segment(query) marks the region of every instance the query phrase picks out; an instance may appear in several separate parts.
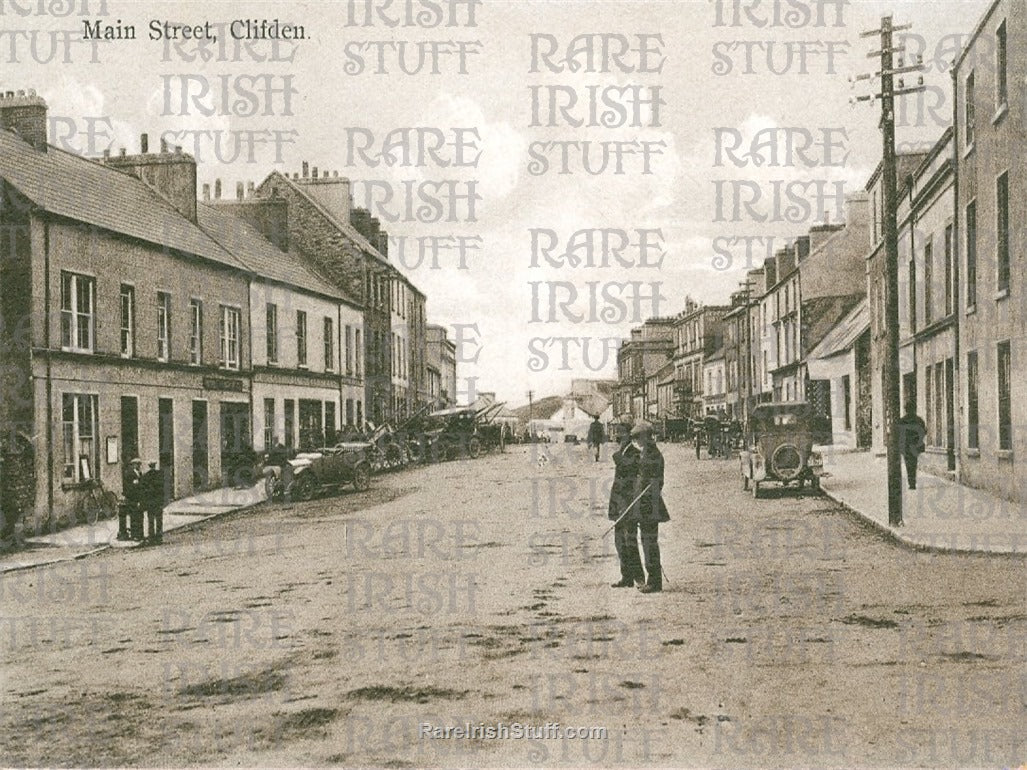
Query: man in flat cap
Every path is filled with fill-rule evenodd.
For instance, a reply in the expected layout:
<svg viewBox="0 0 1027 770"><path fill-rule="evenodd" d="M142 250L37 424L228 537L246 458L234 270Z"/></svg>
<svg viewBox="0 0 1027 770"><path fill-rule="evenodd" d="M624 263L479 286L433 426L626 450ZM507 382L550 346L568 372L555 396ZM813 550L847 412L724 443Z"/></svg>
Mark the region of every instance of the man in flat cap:
<svg viewBox="0 0 1027 770"><path fill-rule="evenodd" d="M631 442L638 452L637 468L634 483L633 496L641 495L637 503L637 525L641 538L646 581L639 589L643 593L661 592L663 587L663 575L658 538L659 523L670 521L669 513L661 494L664 481L664 459L653 437L653 428L647 421L637 422L631 432Z"/></svg>
<svg viewBox="0 0 1027 770"><path fill-rule="evenodd" d="M637 536L638 521L632 513L624 514L637 494L635 487L640 450L631 443L631 425L622 420L614 424L615 437L619 446L612 456L615 468L608 509L608 517L616 522L614 529L614 542L620 565L621 580L611 585L616 588L630 587L644 584L645 577L639 552Z"/></svg>
<svg viewBox="0 0 1027 770"><path fill-rule="evenodd" d="M129 527L132 520L138 513L142 504L142 484L141 461L137 456L130 459L123 475L123 494L124 500L119 509L119 526L117 540L130 540L131 536Z"/></svg>

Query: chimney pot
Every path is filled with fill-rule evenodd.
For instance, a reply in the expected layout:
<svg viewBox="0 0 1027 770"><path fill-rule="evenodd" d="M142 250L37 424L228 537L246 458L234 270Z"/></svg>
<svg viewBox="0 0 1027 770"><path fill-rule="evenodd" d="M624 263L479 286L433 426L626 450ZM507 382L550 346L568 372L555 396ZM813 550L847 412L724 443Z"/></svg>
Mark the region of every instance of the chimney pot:
<svg viewBox="0 0 1027 770"><path fill-rule="evenodd" d="M175 149L175 154L177 155L181 155L182 153L182 149L181 145L176 145L174 149Z"/></svg>
<svg viewBox="0 0 1027 770"><path fill-rule="evenodd" d="M148 134L144 133L140 137L140 146L142 154L148 154Z"/></svg>
<svg viewBox="0 0 1027 770"><path fill-rule="evenodd" d="M28 95L33 97L37 95L36 90L34 89L28 89Z"/></svg>
<svg viewBox="0 0 1027 770"><path fill-rule="evenodd" d="M333 178L337 178L338 176L338 172L337 170L333 170L332 173Z"/></svg>
<svg viewBox="0 0 1027 770"><path fill-rule="evenodd" d="M122 147L121 149L120 147L120 155L121 157L125 157L127 153L127 152L126 148Z"/></svg>
<svg viewBox="0 0 1027 770"><path fill-rule="evenodd" d="M311 173L312 178L316 180L319 176L318 169L318 167L314 166L312 168L312 175Z"/></svg>
<svg viewBox="0 0 1027 770"><path fill-rule="evenodd" d="M244 196L244 185L242 181L237 182L237 186L236 190L237 194L237 200L243 200Z"/></svg>
<svg viewBox="0 0 1027 770"><path fill-rule="evenodd" d="M161 154L167 153L168 149L167 141L162 137L160 143L160 148Z"/></svg>
<svg viewBox="0 0 1027 770"><path fill-rule="evenodd" d="M206 201L210 200L210 194L211 192L209 183L204 183L202 187L203 193L203 199Z"/></svg>
<svg viewBox="0 0 1027 770"><path fill-rule="evenodd" d="M252 180L247 183L247 197L253 197L255 189L255 184Z"/></svg>
<svg viewBox="0 0 1027 770"><path fill-rule="evenodd" d="M309 170L309 166L307 161L302 161L302 176L304 179L308 177Z"/></svg>
<svg viewBox="0 0 1027 770"><path fill-rule="evenodd" d="M222 194L222 183L219 177L218 179L215 180L214 193L215 199L220 199Z"/></svg>
<svg viewBox="0 0 1027 770"><path fill-rule="evenodd" d="M25 92L23 89L19 89L16 94L20 97L25 96Z"/></svg>
<svg viewBox="0 0 1027 770"><path fill-rule="evenodd" d="M4 95L8 98L13 98L15 94L14 95L14 91L7 91Z"/></svg>

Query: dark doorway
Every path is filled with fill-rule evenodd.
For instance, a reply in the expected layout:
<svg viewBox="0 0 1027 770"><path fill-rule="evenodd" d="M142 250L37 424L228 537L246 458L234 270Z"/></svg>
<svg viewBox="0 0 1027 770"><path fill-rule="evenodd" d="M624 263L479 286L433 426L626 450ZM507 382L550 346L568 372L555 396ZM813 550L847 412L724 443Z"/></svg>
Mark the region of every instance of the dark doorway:
<svg viewBox="0 0 1027 770"><path fill-rule="evenodd" d="M856 446L860 449L868 449L872 446L873 425L872 402L872 374L870 352L870 333L868 329L858 338L855 346L856 390Z"/></svg>
<svg viewBox="0 0 1027 770"><path fill-rule="evenodd" d="M947 460L947 470L952 471L956 470L955 447L955 421L954 398L954 360L950 358L945 361L946 414L946 438Z"/></svg>
<svg viewBox="0 0 1027 770"><path fill-rule="evenodd" d="M324 438L322 420L323 403L319 400L299 399L299 446L301 450L320 448L324 445Z"/></svg>
<svg viewBox="0 0 1027 770"><path fill-rule="evenodd" d="M164 497L165 503L173 498L175 485L174 478L174 443L173 400L160 397L158 401L158 431L159 467L164 477Z"/></svg>
<svg viewBox="0 0 1027 770"><path fill-rule="evenodd" d="M209 479L209 470L208 451L209 447L208 434L208 409L207 402L197 400L192 402L192 453L193 489L200 489L207 486Z"/></svg>
<svg viewBox="0 0 1027 770"><path fill-rule="evenodd" d="M127 468L128 463L131 459L139 457L138 422L138 399L133 396L121 396L121 460L123 469Z"/></svg>
<svg viewBox="0 0 1027 770"><path fill-rule="evenodd" d="M247 485L253 483L255 471L255 458L250 439L250 425L249 404L224 402L221 405L220 419L221 431L221 461L223 482L228 485Z"/></svg>

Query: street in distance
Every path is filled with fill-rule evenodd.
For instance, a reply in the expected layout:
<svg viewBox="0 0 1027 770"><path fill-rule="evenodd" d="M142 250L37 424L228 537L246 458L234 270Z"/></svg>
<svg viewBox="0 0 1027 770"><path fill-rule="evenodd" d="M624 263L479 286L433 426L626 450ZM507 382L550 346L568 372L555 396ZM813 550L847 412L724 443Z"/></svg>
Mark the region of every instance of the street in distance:
<svg viewBox="0 0 1027 770"><path fill-rule="evenodd" d="M306 40L307 36L304 25L284 23L276 19L235 19L227 25L228 34L235 40ZM148 24L148 39L153 41L170 40L208 40L216 44L218 37L218 29L224 24L205 21L196 25L157 19L151 19ZM120 41L133 41L138 39L136 24L123 24L120 18L113 24L100 20L83 20L83 36L85 40Z"/></svg>

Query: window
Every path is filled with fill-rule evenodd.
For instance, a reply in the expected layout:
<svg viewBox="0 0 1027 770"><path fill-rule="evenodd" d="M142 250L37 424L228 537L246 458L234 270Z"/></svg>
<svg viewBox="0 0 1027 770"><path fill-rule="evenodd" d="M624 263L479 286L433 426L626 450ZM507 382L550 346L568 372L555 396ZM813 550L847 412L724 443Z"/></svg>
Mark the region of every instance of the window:
<svg viewBox="0 0 1027 770"><path fill-rule="evenodd" d="M62 428L63 462L62 479L64 483L80 483L94 479L99 465L98 419L97 396L85 394L62 394Z"/></svg>
<svg viewBox="0 0 1027 770"><path fill-rule="evenodd" d="M917 323L916 283L916 277L915 260L911 259L908 265L908 317L910 332L915 331Z"/></svg>
<svg viewBox="0 0 1027 770"><path fill-rule="evenodd" d="M346 399L345 406L345 412L346 426L349 427L354 425L354 402L352 398Z"/></svg>
<svg viewBox="0 0 1027 770"><path fill-rule="evenodd" d="M352 330L351 326L346 325L344 334L345 344L345 373L350 376L353 372L353 343ZM346 422L351 422L348 418Z"/></svg>
<svg viewBox="0 0 1027 770"><path fill-rule="evenodd" d="M944 362L938 362L934 366L935 391L934 414L934 439L933 446L944 447L946 443L945 418L945 405L950 394L946 393L944 366Z"/></svg>
<svg viewBox="0 0 1027 770"><path fill-rule="evenodd" d="M843 421L844 429L847 431L852 429L851 412L851 381L849 375L843 375L842 380L843 401L844 407Z"/></svg>
<svg viewBox="0 0 1027 770"><path fill-rule="evenodd" d="M266 303L266 355L268 364L276 364L279 358L278 335L278 320L277 305L273 303Z"/></svg>
<svg viewBox="0 0 1027 770"><path fill-rule="evenodd" d="M966 304L968 309L975 308L977 299L977 237L976 200L967 205L966 214Z"/></svg>
<svg viewBox="0 0 1027 770"><path fill-rule="evenodd" d="M935 446L936 442L936 435L934 429L934 391L933 366L927 365L925 369L925 377L924 381L925 389L925 409L924 420L927 431L925 438L925 444L929 446Z"/></svg>
<svg viewBox="0 0 1027 770"><path fill-rule="evenodd" d="M978 368L978 352L969 352L967 356L967 417L968 439L967 444L969 449L979 449L979 391Z"/></svg>
<svg viewBox="0 0 1027 770"><path fill-rule="evenodd" d="M157 297L157 358L161 361L168 361L170 357L170 325L171 297L169 293L163 292L158 292Z"/></svg>
<svg viewBox="0 0 1027 770"><path fill-rule="evenodd" d="M324 317L323 321L324 337L324 367L326 371L333 371L335 367L334 342L334 326L333 319L329 317Z"/></svg>
<svg viewBox="0 0 1027 770"><path fill-rule="evenodd" d="M190 304L190 337L189 341L190 363L196 365L202 363L202 342L203 320L203 312L202 301L198 299L191 299Z"/></svg>
<svg viewBox="0 0 1027 770"><path fill-rule="evenodd" d="M327 446L331 446L335 444L337 440L336 405L335 401L324 401L324 424L325 442Z"/></svg>
<svg viewBox="0 0 1027 770"><path fill-rule="evenodd" d="M222 367L236 370L240 369L241 313L240 309L225 306L221 306L220 339L220 362Z"/></svg>
<svg viewBox="0 0 1027 770"><path fill-rule="evenodd" d="M996 90L997 106L1000 108L1006 105L1008 97L1007 83L1008 44L1006 23L1004 20L999 26L996 33Z"/></svg>
<svg viewBox="0 0 1027 770"><path fill-rule="evenodd" d="M355 425L360 428L363 424L363 410L362 401L358 399L356 402L356 421Z"/></svg>
<svg viewBox="0 0 1027 770"><path fill-rule="evenodd" d="M297 353L297 365L304 368L307 364L307 319L305 311L297 311L296 316L296 331Z"/></svg>
<svg viewBox="0 0 1027 770"><path fill-rule="evenodd" d="M291 399L284 399L284 444L286 448L291 449L295 448L295 400Z"/></svg>
<svg viewBox="0 0 1027 770"><path fill-rule="evenodd" d="M944 236L944 312L946 316L950 315L953 311L953 226L950 224L945 227Z"/></svg>
<svg viewBox="0 0 1027 770"><path fill-rule="evenodd" d="M274 398L264 398L264 444L265 450L271 449L274 445L275 404Z"/></svg>
<svg viewBox="0 0 1027 770"><path fill-rule="evenodd" d="M123 357L130 357L134 355L135 307L134 287L123 283L120 288L121 321L120 332L120 352Z"/></svg>
<svg viewBox="0 0 1027 770"><path fill-rule="evenodd" d="M998 343L997 351L998 418L999 450L1012 450L1011 392L1011 350L1009 341Z"/></svg>
<svg viewBox="0 0 1027 770"><path fill-rule="evenodd" d="M92 352L94 347L95 313L95 278L67 272L61 272L61 338L62 349L77 352Z"/></svg>
<svg viewBox="0 0 1027 770"><path fill-rule="evenodd" d="M1008 172L999 175L996 186L997 228L997 252L996 256L997 266L997 288L1000 292L1009 290L1010 270L1009 233L1008 180Z"/></svg>
<svg viewBox="0 0 1027 770"><path fill-rule="evenodd" d="M361 330L357 329L354 332L354 357L355 373L358 378L362 375L362 357L363 351L361 345Z"/></svg>
<svg viewBox="0 0 1027 770"><path fill-rule="evenodd" d="M965 146L968 148L972 147L975 137L975 75L972 70L968 75L965 82L964 103L964 108Z"/></svg>
<svg viewBox="0 0 1027 770"><path fill-rule="evenodd" d="M933 308L933 238L929 235L924 246L924 274L923 278L924 288L924 324L928 325L932 322Z"/></svg>

